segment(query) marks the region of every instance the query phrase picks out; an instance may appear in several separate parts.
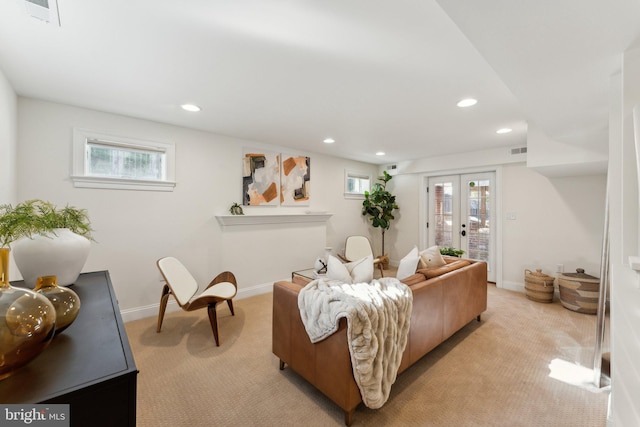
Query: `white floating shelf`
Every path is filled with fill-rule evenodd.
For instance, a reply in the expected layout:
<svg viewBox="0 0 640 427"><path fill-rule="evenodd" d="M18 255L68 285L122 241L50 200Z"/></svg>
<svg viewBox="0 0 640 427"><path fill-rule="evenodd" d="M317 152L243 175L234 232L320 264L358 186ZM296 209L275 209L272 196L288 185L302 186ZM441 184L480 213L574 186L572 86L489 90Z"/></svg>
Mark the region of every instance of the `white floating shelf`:
<svg viewBox="0 0 640 427"><path fill-rule="evenodd" d="M307 214L275 214L253 215L217 215L216 217L219 223L224 226L252 225L269 224L307 223L318 222L325 222L334 214L330 213L311 213Z"/></svg>

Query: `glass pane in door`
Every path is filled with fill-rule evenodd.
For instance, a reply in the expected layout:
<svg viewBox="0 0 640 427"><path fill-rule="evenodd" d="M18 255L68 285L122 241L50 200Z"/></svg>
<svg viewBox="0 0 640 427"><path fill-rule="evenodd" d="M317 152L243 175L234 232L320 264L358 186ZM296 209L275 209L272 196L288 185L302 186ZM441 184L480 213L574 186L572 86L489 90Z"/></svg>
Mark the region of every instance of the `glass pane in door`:
<svg viewBox="0 0 640 427"><path fill-rule="evenodd" d="M489 261L490 241L491 234L490 223L490 180L467 180L468 198L468 211L465 213L466 217L467 231L468 257L476 260Z"/></svg>
<svg viewBox="0 0 640 427"><path fill-rule="evenodd" d="M434 185L435 233L435 244L441 247L453 247L453 182L442 182Z"/></svg>

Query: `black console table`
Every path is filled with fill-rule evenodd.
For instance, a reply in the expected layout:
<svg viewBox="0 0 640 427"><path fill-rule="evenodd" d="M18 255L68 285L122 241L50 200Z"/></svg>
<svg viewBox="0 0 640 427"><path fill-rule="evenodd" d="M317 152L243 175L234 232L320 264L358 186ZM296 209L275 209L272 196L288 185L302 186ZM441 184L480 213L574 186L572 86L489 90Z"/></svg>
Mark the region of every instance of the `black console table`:
<svg viewBox="0 0 640 427"><path fill-rule="evenodd" d="M74 323L56 337L44 351L29 363L11 376L0 382L0 403L62 403L70 405L71 426L136 426L136 403L137 371L108 271L82 273L77 282L70 287L78 294L81 302L81 309ZM20 286L23 282L12 282L13 286Z"/></svg>

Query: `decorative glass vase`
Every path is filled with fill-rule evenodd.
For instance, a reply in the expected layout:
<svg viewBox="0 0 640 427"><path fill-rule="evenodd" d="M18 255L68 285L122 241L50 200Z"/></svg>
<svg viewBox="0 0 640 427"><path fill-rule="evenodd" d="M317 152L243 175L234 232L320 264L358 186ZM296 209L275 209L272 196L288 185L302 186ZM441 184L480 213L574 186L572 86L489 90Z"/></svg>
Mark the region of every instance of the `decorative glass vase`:
<svg viewBox="0 0 640 427"><path fill-rule="evenodd" d="M81 304L79 296L72 290L63 286L58 286L56 276L42 276L37 279L34 291L45 296L54 306L56 314L56 328L55 333L56 335L64 330L73 323L79 312Z"/></svg>
<svg viewBox="0 0 640 427"><path fill-rule="evenodd" d="M47 347L54 335L56 315L54 307L46 297L31 290L11 286L9 280L9 248L0 248L0 380L4 379L29 362Z"/></svg>

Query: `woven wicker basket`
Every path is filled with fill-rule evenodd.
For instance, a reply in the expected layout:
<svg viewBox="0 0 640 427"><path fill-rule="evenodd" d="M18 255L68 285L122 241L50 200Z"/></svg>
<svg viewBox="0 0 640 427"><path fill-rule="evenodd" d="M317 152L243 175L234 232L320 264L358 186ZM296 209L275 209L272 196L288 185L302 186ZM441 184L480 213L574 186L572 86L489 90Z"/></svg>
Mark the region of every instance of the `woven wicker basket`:
<svg viewBox="0 0 640 427"><path fill-rule="evenodd" d="M597 313L600 286L600 282L599 278L584 273L584 269L578 268L575 273L566 273L558 275L558 283L560 295L560 300L563 306L570 310L582 313L593 314Z"/></svg>
<svg viewBox="0 0 640 427"><path fill-rule="evenodd" d="M554 277L544 274L541 269L538 269L534 272L525 268L525 292L527 298L533 301L544 303L550 303L553 301L554 291Z"/></svg>

